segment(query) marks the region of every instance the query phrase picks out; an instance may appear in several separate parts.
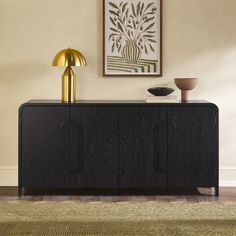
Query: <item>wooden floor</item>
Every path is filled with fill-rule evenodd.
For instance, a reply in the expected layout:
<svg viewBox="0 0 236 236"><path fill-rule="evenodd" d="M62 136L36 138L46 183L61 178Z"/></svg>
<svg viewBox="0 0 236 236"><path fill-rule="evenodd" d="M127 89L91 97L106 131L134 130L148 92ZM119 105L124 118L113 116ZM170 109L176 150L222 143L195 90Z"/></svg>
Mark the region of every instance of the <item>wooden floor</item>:
<svg viewBox="0 0 236 236"><path fill-rule="evenodd" d="M0 201L22 200L35 201L65 201L74 200L83 202L100 201L118 202L125 201L153 201L174 202L178 201L187 202L204 202L208 201L213 202L228 202L228 201L236 203L236 188L232 188L224 187L220 188L220 197L215 197L213 189L198 189L199 192L195 191L178 190L170 193L161 192L157 195L151 195L139 196L135 195L129 196L126 195L122 196L93 196L81 195L75 194L65 195L61 193L53 194L52 193L43 195L35 194L18 197L18 187L0 187Z"/></svg>

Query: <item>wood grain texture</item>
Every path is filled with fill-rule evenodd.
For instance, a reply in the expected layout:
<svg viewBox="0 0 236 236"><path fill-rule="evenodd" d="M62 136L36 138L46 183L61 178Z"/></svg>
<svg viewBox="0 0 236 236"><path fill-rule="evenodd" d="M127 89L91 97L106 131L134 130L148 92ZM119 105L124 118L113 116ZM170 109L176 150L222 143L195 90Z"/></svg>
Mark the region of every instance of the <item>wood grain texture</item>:
<svg viewBox="0 0 236 236"><path fill-rule="evenodd" d="M89 102L70 104L52 103L54 102L42 103L32 102L26 104L20 109L19 124L19 186L26 188L48 188L77 189L98 194L105 194L111 190L118 193L128 194L138 190L140 194L163 187L173 188L192 187L216 187L216 196L218 191L218 110L214 104L200 102L169 104L116 103L93 103Z"/></svg>
<svg viewBox="0 0 236 236"><path fill-rule="evenodd" d="M203 187L218 186L218 112L214 107L202 106L197 107L184 107L168 108L168 187L188 187L192 186Z"/></svg>
<svg viewBox="0 0 236 236"><path fill-rule="evenodd" d="M110 107L73 107L71 110L71 120L74 125L75 129L71 134L71 159L73 162L75 167L71 173L71 187L92 188L118 188L118 113L118 109Z"/></svg>
<svg viewBox="0 0 236 236"><path fill-rule="evenodd" d="M124 107L119 108L119 182L121 188L135 188L142 187L140 188L162 187L167 186L167 155L166 151L167 147L167 138L166 109L162 108L131 107L130 108Z"/></svg>
<svg viewBox="0 0 236 236"><path fill-rule="evenodd" d="M66 187L69 183L69 175L67 171L68 168L67 163L68 158L67 151L68 129L64 128L64 124L68 122L69 118L69 108L49 107L26 107L22 110L21 119L22 132L21 135L21 163L20 176L23 187Z"/></svg>

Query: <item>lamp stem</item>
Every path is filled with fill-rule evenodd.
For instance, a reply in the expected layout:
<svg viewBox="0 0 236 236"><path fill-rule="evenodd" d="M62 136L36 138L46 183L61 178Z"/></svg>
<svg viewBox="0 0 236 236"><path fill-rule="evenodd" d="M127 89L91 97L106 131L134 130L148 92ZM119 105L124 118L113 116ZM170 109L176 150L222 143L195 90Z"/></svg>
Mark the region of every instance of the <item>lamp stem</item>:
<svg viewBox="0 0 236 236"><path fill-rule="evenodd" d="M73 71L71 67L69 66L67 66L62 77L62 102L67 103L77 102L76 101L76 76Z"/></svg>

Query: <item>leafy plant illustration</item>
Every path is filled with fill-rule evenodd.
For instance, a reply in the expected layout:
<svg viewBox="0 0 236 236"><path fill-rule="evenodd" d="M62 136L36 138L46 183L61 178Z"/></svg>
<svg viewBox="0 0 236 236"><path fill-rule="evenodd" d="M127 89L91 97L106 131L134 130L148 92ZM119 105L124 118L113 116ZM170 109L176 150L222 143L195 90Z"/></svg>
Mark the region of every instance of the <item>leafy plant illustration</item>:
<svg viewBox="0 0 236 236"><path fill-rule="evenodd" d="M152 44L156 43L155 37L156 31L153 29L156 23L156 16L157 8L154 1L146 5L144 2L138 2L136 5L132 3L129 6L128 2L122 2L118 5L112 2L107 2L110 6L109 12L110 14L109 18L112 25L110 28L111 32L109 36L109 40L113 42L111 50L114 52L116 48L119 53L122 50L123 42L132 41L138 46L140 50L145 52L147 55L149 50L156 52Z"/></svg>

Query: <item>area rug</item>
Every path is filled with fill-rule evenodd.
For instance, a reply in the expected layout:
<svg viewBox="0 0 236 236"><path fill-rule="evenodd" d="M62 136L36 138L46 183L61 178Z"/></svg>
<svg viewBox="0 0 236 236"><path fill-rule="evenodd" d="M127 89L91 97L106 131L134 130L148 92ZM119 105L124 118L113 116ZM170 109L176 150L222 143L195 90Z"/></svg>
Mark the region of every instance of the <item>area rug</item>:
<svg viewBox="0 0 236 236"><path fill-rule="evenodd" d="M176 235L180 236L191 235L199 235L203 236L208 235L220 235L227 236L236 235L236 203L172 203L150 202L120 202L116 203L104 202L92 202L86 203L73 201L59 202L48 202L12 201L10 202L0 202L0 235L6 236L11 235L75 235L98 236L108 235L110 236L159 235L163 236L168 235Z"/></svg>

